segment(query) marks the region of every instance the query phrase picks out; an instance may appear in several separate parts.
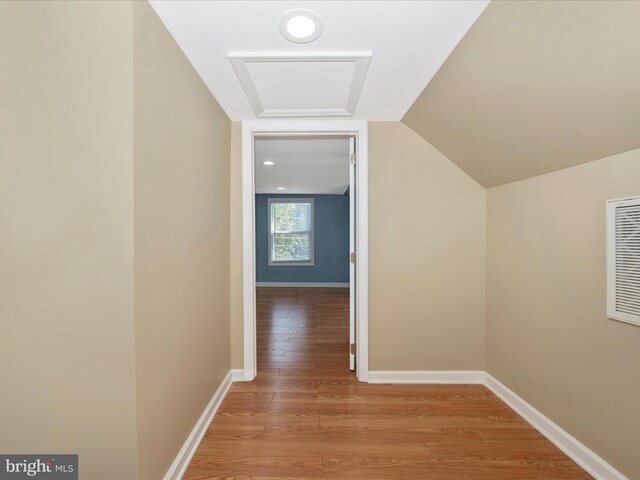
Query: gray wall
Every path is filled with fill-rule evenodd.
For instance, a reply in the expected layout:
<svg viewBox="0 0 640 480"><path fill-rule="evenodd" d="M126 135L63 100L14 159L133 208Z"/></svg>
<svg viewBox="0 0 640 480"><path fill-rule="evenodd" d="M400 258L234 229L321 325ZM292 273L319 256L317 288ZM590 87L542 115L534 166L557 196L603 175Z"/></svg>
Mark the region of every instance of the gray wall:
<svg viewBox="0 0 640 480"><path fill-rule="evenodd" d="M256 282L300 282L349 283L349 198L345 195L277 195L257 194L256 199ZM314 198L315 244L314 266L268 266L268 243L269 227L268 198Z"/></svg>

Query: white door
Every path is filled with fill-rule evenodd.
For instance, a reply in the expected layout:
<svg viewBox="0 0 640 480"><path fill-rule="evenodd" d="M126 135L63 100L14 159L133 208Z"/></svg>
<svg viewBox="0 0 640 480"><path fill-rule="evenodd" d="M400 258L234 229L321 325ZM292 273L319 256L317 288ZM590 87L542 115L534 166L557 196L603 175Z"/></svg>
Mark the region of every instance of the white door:
<svg viewBox="0 0 640 480"><path fill-rule="evenodd" d="M356 329L356 273L355 262L357 259L355 254L356 242L356 218L355 220L356 209L356 137L350 137L350 149L349 170L350 174L349 195L349 226L350 252L350 349L349 362L350 370L355 370L356 358L355 347Z"/></svg>

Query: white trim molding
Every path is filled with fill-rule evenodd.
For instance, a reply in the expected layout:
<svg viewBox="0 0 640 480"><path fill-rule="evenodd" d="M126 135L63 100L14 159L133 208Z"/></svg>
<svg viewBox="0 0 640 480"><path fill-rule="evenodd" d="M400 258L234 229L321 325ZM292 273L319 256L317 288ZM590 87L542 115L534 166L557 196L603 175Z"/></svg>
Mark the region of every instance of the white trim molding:
<svg viewBox="0 0 640 480"><path fill-rule="evenodd" d="M276 287L299 288L350 288L350 283L317 282L256 282L256 287Z"/></svg>
<svg viewBox="0 0 640 480"><path fill-rule="evenodd" d="M257 371L256 352L255 289L256 285L255 268L255 196L253 148L255 136L336 136L355 136L357 140L356 185L355 194L357 198L356 231L357 244L356 283L356 333L357 355L356 376L362 382L368 382L368 366L368 123L362 120L258 120L242 122L242 204L243 226L243 360L245 381L252 381Z"/></svg>
<svg viewBox="0 0 640 480"><path fill-rule="evenodd" d="M382 384L388 383L389 384L479 384L483 383L484 371L369 371L369 383Z"/></svg>
<svg viewBox="0 0 640 480"><path fill-rule="evenodd" d="M609 464L603 459L543 414L490 374L485 372L484 385L488 388L531 425L593 477L599 480L627 480L625 476Z"/></svg>
<svg viewBox="0 0 640 480"><path fill-rule="evenodd" d="M195 425L169 469L165 475L163 480L180 480L183 476L189 464L217 411L234 381L235 371L231 370L227 374L214 394Z"/></svg>
<svg viewBox="0 0 640 480"><path fill-rule="evenodd" d="M598 455L543 414L490 374L484 371L370 371L369 376L369 383L406 384L480 384L485 386L504 402L533 427L537 430L575 462L589 474L598 480L629 480Z"/></svg>

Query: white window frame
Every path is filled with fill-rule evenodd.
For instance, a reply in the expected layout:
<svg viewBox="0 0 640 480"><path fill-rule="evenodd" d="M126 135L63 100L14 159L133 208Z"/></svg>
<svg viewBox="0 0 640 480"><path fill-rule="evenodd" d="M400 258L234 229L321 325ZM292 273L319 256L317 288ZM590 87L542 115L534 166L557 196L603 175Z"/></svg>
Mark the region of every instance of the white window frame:
<svg viewBox="0 0 640 480"><path fill-rule="evenodd" d="M292 266L311 267L315 265L314 261L315 255L315 207L313 198L292 198L270 197L268 200L268 218L269 222L268 243L269 252L268 253L268 266L273 267L288 267ZM275 221L272 215L272 203L309 203L311 206L311 228L309 232L310 238L310 258L306 261L282 261L273 259L273 247L275 232Z"/></svg>

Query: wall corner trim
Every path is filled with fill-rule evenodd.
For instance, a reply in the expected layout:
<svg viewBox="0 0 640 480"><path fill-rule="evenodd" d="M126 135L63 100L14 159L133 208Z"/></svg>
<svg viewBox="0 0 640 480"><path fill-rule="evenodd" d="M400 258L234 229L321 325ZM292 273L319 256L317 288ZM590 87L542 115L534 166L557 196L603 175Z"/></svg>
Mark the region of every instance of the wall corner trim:
<svg viewBox="0 0 640 480"><path fill-rule="evenodd" d="M229 390L233 382L237 379L239 375L244 375L243 370L230 370L225 377L207 405L164 477L164 480L180 480L183 476L189 464L217 411Z"/></svg>
<svg viewBox="0 0 640 480"><path fill-rule="evenodd" d="M490 390L533 427L537 430L588 473L597 480L629 480L598 455L544 415L506 386L490 374L484 371L369 371L369 383L385 384L480 384L485 386Z"/></svg>
<svg viewBox="0 0 640 480"><path fill-rule="evenodd" d="M628 480L627 478L594 452L536 409L510 389L490 374L485 372L484 385L488 388L511 408L588 473L596 479L601 480Z"/></svg>

